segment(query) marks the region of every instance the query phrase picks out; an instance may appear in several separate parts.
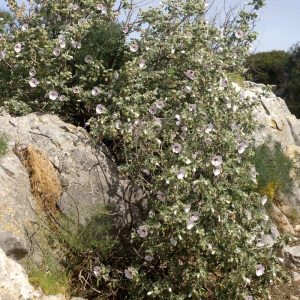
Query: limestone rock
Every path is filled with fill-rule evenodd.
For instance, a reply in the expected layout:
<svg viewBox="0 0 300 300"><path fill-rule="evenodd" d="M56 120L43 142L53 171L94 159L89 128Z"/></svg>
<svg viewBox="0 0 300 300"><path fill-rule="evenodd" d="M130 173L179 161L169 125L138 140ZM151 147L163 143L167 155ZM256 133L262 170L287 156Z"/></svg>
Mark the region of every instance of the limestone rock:
<svg viewBox="0 0 300 300"><path fill-rule="evenodd" d="M29 250L29 243L26 234L34 235L40 225L37 217L39 208L32 194L31 177L32 169L25 168L20 161L20 155L24 149L37 149L35 153L40 153L40 157L47 157L59 181L58 193L51 202L59 211L81 224L87 224L95 211L101 206L111 204L114 215L114 220L111 224L118 224L119 229L136 223L140 216L140 212L145 205L138 199L142 198L140 190L124 178L120 178L117 167L104 145L94 145L92 139L85 129L65 123L58 116L39 113L34 113L21 117L12 117L3 110L0 116L0 133L4 133L8 140L8 154L0 158L0 180L1 184L0 197L0 244L6 254L17 259L24 257ZM42 194L42 201L47 207L47 200L53 193L48 191ZM37 191L41 192L41 184L37 181ZM45 169L45 165L41 165L39 169Z"/></svg>
<svg viewBox="0 0 300 300"><path fill-rule="evenodd" d="M292 262L295 266L299 268L300 266L300 247L299 245L297 246L291 246L293 247L288 246L284 246L283 250L288 260L286 260Z"/></svg>

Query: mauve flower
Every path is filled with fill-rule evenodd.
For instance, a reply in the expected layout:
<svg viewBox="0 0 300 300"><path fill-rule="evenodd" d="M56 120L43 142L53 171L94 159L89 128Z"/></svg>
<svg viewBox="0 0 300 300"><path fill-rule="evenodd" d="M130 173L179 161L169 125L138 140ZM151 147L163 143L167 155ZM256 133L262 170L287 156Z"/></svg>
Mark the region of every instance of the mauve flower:
<svg viewBox="0 0 300 300"><path fill-rule="evenodd" d="M92 92L93 97L94 96L98 96L100 92L99 88L95 86L94 88L93 86Z"/></svg>
<svg viewBox="0 0 300 300"><path fill-rule="evenodd" d="M128 33L129 29L127 26L123 26L125 27L122 27L122 32L124 33Z"/></svg>
<svg viewBox="0 0 300 300"><path fill-rule="evenodd" d="M93 57L91 55L87 55L85 58L85 62L88 63L94 62L93 61Z"/></svg>
<svg viewBox="0 0 300 300"><path fill-rule="evenodd" d="M165 201L165 196L163 192L162 191L158 191L157 194L157 198L161 201Z"/></svg>
<svg viewBox="0 0 300 300"><path fill-rule="evenodd" d="M157 108L161 109L162 108L164 107L164 102L162 101L158 101L156 104Z"/></svg>
<svg viewBox="0 0 300 300"><path fill-rule="evenodd" d="M140 236L141 237L146 237L148 234L148 228L145 226L139 226L139 227L137 231L137 232Z"/></svg>
<svg viewBox="0 0 300 300"><path fill-rule="evenodd" d="M239 31L238 29L235 33L235 35L238 39L243 37L244 35L243 31L239 29Z"/></svg>
<svg viewBox="0 0 300 300"><path fill-rule="evenodd" d="M179 153L181 151L182 147L179 143L175 143L172 147L172 151L175 153Z"/></svg>
<svg viewBox="0 0 300 300"><path fill-rule="evenodd" d="M130 51L132 52L136 52L138 49L138 45L134 43L130 45Z"/></svg>
<svg viewBox="0 0 300 300"><path fill-rule="evenodd" d="M26 23L22 25L21 30L24 31L28 29L28 23L27 25Z"/></svg>
<svg viewBox="0 0 300 300"><path fill-rule="evenodd" d="M19 53L20 51L21 53L22 47L20 43L16 43L18 44L15 44L14 48L15 52Z"/></svg>
<svg viewBox="0 0 300 300"><path fill-rule="evenodd" d="M76 94L80 92L79 88L80 87L76 86L72 88L73 93L74 93Z"/></svg>
<svg viewBox="0 0 300 300"><path fill-rule="evenodd" d="M100 10L102 14L106 14L107 12L107 7L102 4L98 4L97 7L98 10Z"/></svg>
<svg viewBox="0 0 300 300"><path fill-rule="evenodd" d="M60 54L60 49L58 48L54 48L53 53L57 58Z"/></svg>
<svg viewBox="0 0 300 300"><path fill-rule="evenodd" d="M185 74L186 74L186 76L193 80L195 76L195 74L193 70L187 70Z"/></svg>
<svg viewBox="0 0 300 300"><path fill-rule="evenodd" d="M227 87L228 83L228 79L226 78L222 78L221 80L221 84L223 87Z"/></svg>
<svg viewBox="0 0 300 300"><path fill-rule="evenodd" d="M0 59L3 60L5 59L5 55L6 55L5 51L0 51Z"/></svg>
<svg viewBox="0 0 300 300"><path fill-rule="evenodd" d="M56 100L58 97L58 93L55 91L50 91L49 94L49 98L52 100Z"/></svg>
<svg viewBox="0 0 300 300"><path fill-rule="evenodd" d="M97 277L99 277L101 273L101 268L99 266L95 266L93 270L94 271L94 275Z"/></svg>
<svg viewBox="0 0 300 300"><path fill-rule="evenodd" d="M149 112L152 114L156 114L157 111L157 107L156 106L152 106L149 108Z"/></svg>
<svg viewBox="0 0 300 300"><path fill-rule="evenodd" d="M115 71L114 74L114 78L117 80L119 77L119 75L117 71Z"/></svg>
<svg viewBox="0 0 300 300"><path fill-rule="evenodd" d="M150 262L155 258L149 255L146 255L144 258L147 262Z"/></svg>
<svg viewBox="0 0 300 300"><path fill-rule="evenodd" d="M211 161L212 165L216 166L216 167L221 165L222 163L222 157L220 156L214 156Z"/></svg>
<svg viewBox="0 0 300 300"><path fill-rule="evenodd" d="M213 169L214 176L218 176L221 172L222 168L221 166L218 166L214 168Z"/></svg>
<svg viewBox="0 0 300 300"><path fill-rule="evenodd" d="M96 114L102 114L104 112L105 108L102 104L98 104L96 107Z"/></svg>
<svg viewBox="0 0 300 300"><path fill-rule="evenodd" d="M177 243L177 241L172 237L171 236L170 241L171 245L175 247Z"/></svg>
<svg viewBox="0 0 300 300"><path fill-rule="evenodd" d="M258 266L257 264L256 271L256 275L258 276L262 276L264 274L265 268L263 265L259 264Z"/></svg>
<svg viewBox="0 0 300 300"><path fill-rule="evenodd" d="M194 227L195 224L193 220L189 220L187 223L187 229L189 230Z"/></svg>
<svg viewBox="0 0 300 300"><path fill-rule="evenodd" d="M35 78L31 78L29 81L30 86L32 87L36 87L39 83L39 81Z"/></svg>
<svg viewBox="0 0 300 300"><path fill-rule="evenodd" d="M184 212L187 213L190 211L191 205L192 204L187 204L184 208Z"/></svg>
<svg viewBox="0 0 300 300"><path fill-rule="evenodd" d="M185 170L182 169L181 168L177 174L177 178L180 179L184 179L182 178L186 177L186 175Z"/></svg>
<svg viewBox="0 0 300 300"><path fill-rule="evenodd" d="M128 268L124 270L125 276L126 277L129 279L133 279L133 271L129 266Z"/></svg>
<svg viewBox="0 0 300 300"><path fill-rule="evenodd" d="M145 66L145 62L147 62L143 59L141 59L139 63L139 67L142 68Z"/></svg>
<svg viewBox="0 0 300 300"><path fill-rule="evenodd" d="M205 127L204 132L207 133L208 133L212 131L213 125L210 123Z"/></svg>
<svg viewBox="0 0 300 300"><path fill-rule="evenodd" d="M31 76L35 76L36 75L36 71L33 67L29 72L30 77Z"/></svg>

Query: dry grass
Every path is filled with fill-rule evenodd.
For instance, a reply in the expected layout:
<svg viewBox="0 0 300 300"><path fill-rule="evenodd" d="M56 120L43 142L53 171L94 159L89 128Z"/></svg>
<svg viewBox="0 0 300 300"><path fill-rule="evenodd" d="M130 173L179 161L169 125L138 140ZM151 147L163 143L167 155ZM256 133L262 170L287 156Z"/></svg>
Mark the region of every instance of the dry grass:
<svg viewBox="0 0 300 300"><path fill-rule="evenodd" d="M24 166L28 171L30 179L32 193L41 209L47 213L51 212L50 213L54 215L57 214L56 204L57 200L62 193L62 189L55 170L52 164L49 160L47 156L40 150L34 147L29 146L24 149L18 149L15 146L14 152L19 158Z"/></svg>

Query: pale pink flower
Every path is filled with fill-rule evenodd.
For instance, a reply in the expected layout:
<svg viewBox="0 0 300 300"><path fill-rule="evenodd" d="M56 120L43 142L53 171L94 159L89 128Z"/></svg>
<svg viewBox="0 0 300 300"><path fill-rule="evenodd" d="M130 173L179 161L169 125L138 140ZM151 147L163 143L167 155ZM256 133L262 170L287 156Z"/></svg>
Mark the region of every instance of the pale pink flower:
<svg viewBox="0 0 300 300"><path fill-rule="evenodd" d="M143 258L148 262L150 262L155 258L153 256L147 255Z"/></svg>
<svg viewBox="0 0 300 300"><path fill-rule="evenodd" d="M132 268L128 267L128 268L124 270L125 276L126 277L129 279L133 279L133 272Z"/></svg>
<svg viewBox="0 0 300 300"><path fill-rule="evenodd" d="M75 43L77 42L72 39L71 42L71 46L74 48L76 48L77 44Z"/></svg>
<svg viewBox="0 0 300 300"><path fill-rule="evenodd" d="M58 48L54 48L53 53L57 58L60 54L60 49Z"/></svg>
<svg viewBox="0 0 300 300"><path fill-rule="evenodd" d="M35 68L32 68L29 72L30 77L31 76L35 76L36 75L36 71Z"/></svg>
<svg viewBox="0 0 300 300"><path fill-rule="evenodd" d="M123 26L125 27L122 27L122 32L126 34L127 32L128 34L129 28L127 26Z"/></svg>
<svg viewBox="0 0 300 300"><path fill-rule="evenodd" d="M145 67L145 65L146 61L143 59L141 59L139 63L139 67L141 68Z"/></svg>
<svg viewBox="0 0 300 300"><path fill-rule="evenodd" d="M253 300L253 297L251 296L246 296L245 300Z"/></svg>
<svg viewBox="0 0 300 300"><path fill-rule="evenodd" d="M104 113L105 109L105 108L102 104L98 104L96 107L96 114L100 114Z"/></svg>
<svg viewBox="0 0 300 300"><path fill-rule="evenodd" d="M181 119L180 115L175 115L175 119L179 120L177 122L176 120L176 125L180 125L181 121Z"/></svg>
<svg viewBox="0 0 300 300"><path fill-rule="evenodd" d="M238 153L240 154L244 152L247 148L249 146L249 142L247 140L243 140L242 142L238 144Z"/></svg>
<svg viewBox="0 0 300 300"><path fill-rule="evenodd" d="M213 128L213 125L210 123L205 127L204 132L207 133L211 132Z"/></svg>
<svg viewBox="0 0 300 300"><path fill-rule="evenodd" d="M184 90L186 93L190 93L191 91L191 87L190 86L186 86L185 85Z"/></svg>
<svg viewBox="0 0 300 300"><path fill-rule="evenodd" d="M95 266L93 270L94 271L94 275L97 277L99 277L101 273L101 268L99 266Z"/></svg>
<svg viewBox="0 0 300 300"><path fill-rule="evenodd" d="M62 101L64 101L66 98L66 96L64 95L62 95L58 98Z"/></svg>
<svg viewBox="0 0 300 300"><path fill-rule="evenodd" d="M48 93L50 99L52 100L56 100L58 97L58 93L55 91L50 91L49 94Z"/></svg>
<svg viewBox="0 0 300 300"><path fill-rule="evenodd" d="M162 191L158 191L157 194L157 198L161 201L165 201L165 196L163 192Z"/></svg>
<svg viewBox="0 0 300 300"><path fill-rule="evenodd" d="M66 46L65 40L61 39L59 40L59 44L61 48L65 48Z"/></svg>
<svg viewBox="0 0 300 300"><path fill-rule="evenodd" d="M157 111L157 107L156 106L152 106L149 108L149 112L152 114L156 114Z"/></svg>
<svg viewBox="0 0 300 300"><path fill-rule="evenodd" d="M100 92L99 88L96 86L94 88L93 86L92 93L93 96L98 96Z"/></svg>
<svg viewBox="0 0 300 300"><path fill-rule="evenodd" d="M180 179L182 179L186 177L186 175L185 171L186 170L180 169L177 174L177 178Z"/></svg>
<svg viewBox="0 0 300 300"><path fill-rule="evenodd" d="M196 211L195 211L191 213L190 216L190 220L195 221L197 221L199 218L199 213Z"/></svg>
<svg viewBox="0 0 300 300"><path fill-rule="evenodd" d="M262 276L264 274L265 268L263 265L259 264L258 266L257 264L256 271L256 275L258 276Z"/></svg>
<svg viewBox="0 0 300 300"><path fill-rule="evenodd" d="M119 77L119 75L117 71L115 71L114 74L114 78L117 80Z"/></svg>
<svg viewBox="0 0 300 300"><path fill-rule="evenodd" d="M259 247L263 247L265 245L265 241L263 239L259 239L257 242L256 246Z"/></svg>
<svg viewBox="0 0 300 300"><path fill-rule="evenodd" d="M22 25L21 30L24 31L28 29L28 24L26 23Z"/></svg>
<svg viewBox="0 0 300 300"><path fill-rule="evenodd" d="M162 101L158 101L156 104L157 108L161 109L162 108L164 107L164 102Z"/></svg>
<svg viewBox="0 0 300 300"><path fill-rule="evenodd" d="M5 59L5 55L6 55L5 51L0 51L0 59L4 60Z"/></svg>
<svg viewBox="0 0 300 300"><path fill-rule="evenodd" d="M139 226L139 227L137 231L137 232L140 236L141 237L146 237L148 234L148 228L145 226Z"/></svg>
<svg viewBox="0 0 300 300"><path fill-rule="evenodd" d="M72 88L73 93L77 94L80 93L79 87L77 86L76 86Z"/></svg>
<svg viewBox="0 0 300 300"><path fill-rule="evenodd" d="M30 86L32 87L36 87L39 83L39 81L35 78L31 78L29 81Z"/></svg>
<svg viewBox="0 0 300 300"><path fill-rule="evenodd" d="M237 37L238 39L243 37L244 35L243 31L239 29L235 32L236 39Z"/></svg>
<svg viewBox="0 0 300 300"><path fill-rule="evenodd" d="M175 153L179 153L181 151L182 147L179 143L175 143L172 148L172 151Z"/></svg>
<svg viewBox="0 0 300 300"><path fill-rule="evenodd" d="M177 245L177 241L172 237L171 236L170 241L171 245L175 247Z"/></svg>
<svg viewBox="0 0 300 300"><path fill-rule="evenodd" d="M187 70L185 74L186 74L186 76L193 80L195 76L195 74L193 70Z"/></svg>
<svg viewBox="0 0 300 300"><path fill-rule="evenodd" d="M121 128L122 122L119 120L117 120L116 123L115 127L116 125L116 129L120 130L119 129Z"/></svg>
<svg viewBox="0 0 300 300"><path fill-rule="evenodd" d="M85 62L88 63L94 62L93 61L93 57L91 55L87 55L85 58Z"/></svg>
<svg viewBox="0 0 300 300"><path fill-rule="evenodd" d="M22 47L20 43L16 43L18 44L15 44L14 48L15 52L19 53L20 51L21 53Z"/></svg>
<svg viewBox="0 0 300 300"><path fill-rule="evenodd" d="M228 79L226 78L222 78L221 80L221 84L223 87L227 87L228 83Z"/></svg>
<svg viewBox="0 0 300 300"><path fill-rule="evenodd" d="M76 45L77 49L80 49L82 46L83 45L79 42L77 42Z"/></svg>
<svg viewBox="0 0 300 300"><path fill-rule="evenodd" d="M134 43L130 45L130 51L132 52L136 52L138 49L138 45Z"/></svg>
<svg viewBox="0 0 300 300"><path fill-rule="evenodd" d="M222 157L220 156L214 156L211 161L211 164L215 166L220 166L222 163Z"/></svg>
<svg viewBox="0 0 300 300"><path fill-rule="evenodd" d="M213 169L214 176L218 176L221 172L222 171L222 167L220 166L218 166L214 168Z"/></svg>
<svg viewBox="0 0 300 300"><path fill-rule="evenodd" d="M107 93L107 98L110 99L111 97L111 92L109 90Z"/></svg>
<svg viewBox="0 0 300 300"><path fill-rule="evenodd" d="M251 42L248 46L249 51L252 51L254 47L254 46Z"/></svg>
<svg viewBox="0 0 300 300"><path fill-rule="evenodd" d="M193 220L189 220L187 223L187 229L189 230L193 228L195 224Z"/></svg>
<svg viewBox="0 0 300 300"><path fill-rule="evenodd" d="M192 111L196 109L196 104L189 104L189 111Z"/></svg>
<svg viewBox="0 0 300 300"><path fill-rule="evenodd" d="M107 7L102 4L98 4L97 7L98 10L100 10L102 14L106 14L107 12Z"/></svg>
<svg viewBox="0 0 300 300"><path fill-rule="evenodd" d="M267 198L267 195L264 195L261 199L261 204L264 205L266 204L268 196Z"/></svg>
<svg viewBox="0 0 300 300"><path fill-rule="evenodd" d="M208 145L211 145L212 144L212 140L209 138L207 138L203 140L204 143Z"/></svg>
<svg viewBox="0 0 300 300"><path fill-rule="evenodd" d="M192 204L187 204L184 208L184 212L187 213L190 211L191 205Z"/></svg>

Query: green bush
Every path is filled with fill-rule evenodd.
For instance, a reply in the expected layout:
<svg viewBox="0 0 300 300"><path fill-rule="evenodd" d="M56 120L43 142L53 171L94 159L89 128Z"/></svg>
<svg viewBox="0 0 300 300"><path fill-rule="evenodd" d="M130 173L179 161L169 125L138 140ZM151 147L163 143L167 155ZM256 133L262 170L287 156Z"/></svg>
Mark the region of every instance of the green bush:
<svg viewBox="0 0 300 300"><path fill-rule="evenodd" d="M95 140L105 142L118 162L121 175L126 175L130 181L128 188L139 186L148 202L147 210L141 212L144 218L140 225L132 231L130 242L121 240L119 245L110 249L104 257L97 245L91 253L87 243L86 251L75 249L66 241L66 252L77 280L73 291L78 291L78 281L82 282L81 291L90 297L98 295L107 299L220 299L250 299L267 297L270 281L276 282L282 279L283 273L275 255L266 247L258 247L257 242L263 233L267 233L272 225L267 219L259 194L253 191L256 186L256 171L251 160L250 146L256 123L251 113L257 101L236 90L227 77L228 73L243 74L243 63L257 34L250 31L258 9L265 5L263 0L248 1L249 9L238 11L238 16L230 22L231 26L221 30L205 20L207 2L196 0L179 1L167 0L162 8L151 8L141 11L136 22L119 24L115 21L121 11L130 16L132 12L130 3L122 2L118 11L113 8L114 0L98 4L91 0L77 1L36 1L29 16L12 1L8 3L18 19L11 27L11 33L0 41L3 58L0 63L7 80L0 83L11 112L25 113L33 109L57 113L62 116L88 120L89 129ZM100 28L121 29L114 40L116 60L108 61L109 53L102 47L104 56L93 56L91 42L95 35L92 30L99 31L100 46L106 44L111 36ZM140 38L130 38L122 44L122 37L135 30L140 31ZM123 195L124 202L131 203L132 199Z"/></svg>

